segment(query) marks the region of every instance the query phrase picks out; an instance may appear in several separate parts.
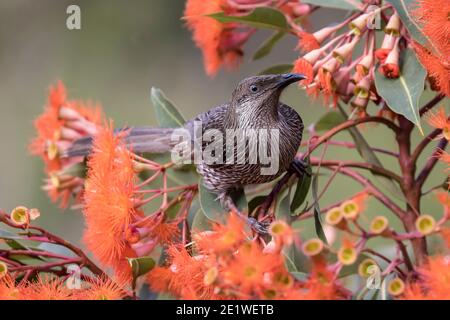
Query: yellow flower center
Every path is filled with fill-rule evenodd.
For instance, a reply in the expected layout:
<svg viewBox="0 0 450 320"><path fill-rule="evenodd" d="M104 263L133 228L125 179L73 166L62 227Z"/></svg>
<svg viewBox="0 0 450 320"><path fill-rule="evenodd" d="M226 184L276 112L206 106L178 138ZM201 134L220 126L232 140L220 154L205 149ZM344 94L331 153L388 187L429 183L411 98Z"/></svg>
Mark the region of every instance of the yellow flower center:
<svg viewBox="0 0 450 320"><path fill-rule="evenodd" d="M244 276L248 278L254 277L257 272L256 268L252 266L246 266L244 269Z"/></svg>
<svg viewBox="0 0 450 320"><path fill-rule="evenodd" d="M357 203L353 200L351 200L344 202L341 206L341 208L345 217L350 219L354 218L358 215L359 211L359 207Z"/></svg>
<svg viewBox="0 0 450 320"><path fill-rule="evenodd" d="M443 135L445 138L446 139L450 141L450 127L447 126L443 128Z"/></svg>

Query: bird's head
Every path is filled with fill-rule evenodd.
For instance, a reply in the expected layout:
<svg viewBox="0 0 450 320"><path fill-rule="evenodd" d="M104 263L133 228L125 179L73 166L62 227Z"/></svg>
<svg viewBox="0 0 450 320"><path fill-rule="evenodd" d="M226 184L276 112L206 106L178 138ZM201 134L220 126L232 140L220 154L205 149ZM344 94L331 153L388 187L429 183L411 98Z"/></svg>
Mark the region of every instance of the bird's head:
<svg viewBox="0 0 450 320"><path fill-rule="evenodd" d="M255 76L247 78L239 82L232 95L231 102L232 112L239 118L243 117L248 118L258 116L262 113L268 117L277 116L279 100L282 91L289 85L307 78L303 74L293 73L284 73L286 74L267 75Z"/></svg>

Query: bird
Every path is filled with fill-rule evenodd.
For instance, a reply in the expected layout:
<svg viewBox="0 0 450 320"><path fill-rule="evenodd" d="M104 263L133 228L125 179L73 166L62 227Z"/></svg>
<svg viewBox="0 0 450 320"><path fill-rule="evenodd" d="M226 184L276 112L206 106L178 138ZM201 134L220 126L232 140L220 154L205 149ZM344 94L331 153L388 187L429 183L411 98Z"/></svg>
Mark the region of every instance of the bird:
<svg viewBox="0 0 450 320"><path fill-rule="evenodd" d="M280 97L284 89L291 84L306 79L305 75L297 73L278 74L251 76L240 81L232 92L230 102L218 105L186 122L182 128L135 127L118 129L125 132L125 143L137 154L149 152L154 153L161 153L170 152L179 141L174 141L173 136L177 129L185 130L191 137L190 144L195 145L196 124L201 123L201 135L211 130L224 136L229 132L256 132L267 132L267 141L260 141L252 146L260 147L266 143L267 155L276 160L278 165L275 171L263 175L261 169L268 166L256 161L251 162L249 158L254 155L255 150L250 150L249 145L244 145L244 149L237 147L238 141L233 140L232 151L223 139L213 139L209 141L201 141L200 150L205 151L209 148L223 153L221 158L218 154L214 154L217 158L222 159L221 163L210 162L203 160L196 163L197 172L201 175L204 186L209 190L216 194L223 207L236 212L242 215L233 200L231 195L237 189L250 185L265 183L272 181L289 170L293 171L300 177L307 173L305 163L295 157L301 143L304 126L302 118L292 107L280 102ZM91 151L93 143L93 137L85 137L76 141L63 153L63 157L73 157L88 156ZM258 232L263 233L267 231L267 226L259 223L256 219L245 216L251 227ZM274 153L272 142L270 138L274 138L278 145ZM231 152L232 159L223 160L227 157L227 152ZM276 140L274 132L278 134ZM192 152L189 157L193 157Z"/></svg>

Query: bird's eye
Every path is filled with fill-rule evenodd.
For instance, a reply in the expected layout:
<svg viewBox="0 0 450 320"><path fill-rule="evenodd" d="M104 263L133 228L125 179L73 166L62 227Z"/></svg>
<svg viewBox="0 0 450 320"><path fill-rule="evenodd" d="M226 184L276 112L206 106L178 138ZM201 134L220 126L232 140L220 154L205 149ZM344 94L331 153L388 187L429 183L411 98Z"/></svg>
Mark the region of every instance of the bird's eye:
<svg viewBox="0 0 450 320"><path fill-rule="evenodd" d="M254 93L258 91L260 89L257 87L258 86L252 85L250 87L251 92L253 92Z"/></svg>

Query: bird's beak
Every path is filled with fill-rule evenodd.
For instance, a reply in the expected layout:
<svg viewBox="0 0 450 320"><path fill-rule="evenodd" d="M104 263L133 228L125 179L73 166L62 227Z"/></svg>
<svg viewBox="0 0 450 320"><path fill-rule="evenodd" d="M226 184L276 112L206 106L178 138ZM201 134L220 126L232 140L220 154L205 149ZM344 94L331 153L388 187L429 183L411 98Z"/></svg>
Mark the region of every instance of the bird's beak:
<svg viewBox="0 0 450 320"><path fill-rule="evenodd" d="M296 73L287 73L285 74L281 74L278 82L277 85L280 88L284 88L293 83L306 79L306 76L302 74Z"/></svg>

